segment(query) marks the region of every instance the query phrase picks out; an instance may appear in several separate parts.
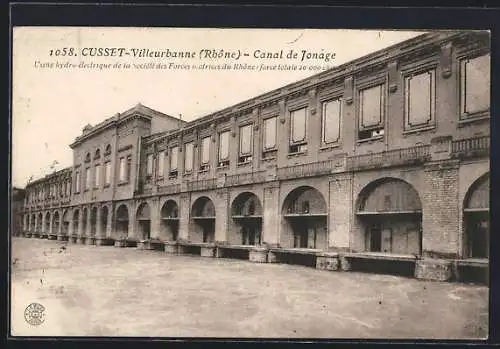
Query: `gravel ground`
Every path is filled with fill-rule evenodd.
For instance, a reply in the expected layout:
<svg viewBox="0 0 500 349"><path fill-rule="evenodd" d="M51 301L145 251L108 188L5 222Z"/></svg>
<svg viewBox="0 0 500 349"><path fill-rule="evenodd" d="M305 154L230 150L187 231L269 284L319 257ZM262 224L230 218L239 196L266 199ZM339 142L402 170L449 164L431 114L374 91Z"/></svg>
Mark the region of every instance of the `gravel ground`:
<svg viewBox="0 0 500 349"><path fill-rule="evenodd" d="M300 266L273 264L255 264L247 261L205 258L193 256L170 256L158 251L141 251L131 248L101 247L69 244L62 242L37 239L12 238L11 329L13 336L95 336L289 338L349 338L458 339L487 337L488 321L488 288L484 286L423 281L393 276L346 272L328 272ZM32 301L45 305L45 321L39 326L29 325L24 318L24 310Z"/></svg>

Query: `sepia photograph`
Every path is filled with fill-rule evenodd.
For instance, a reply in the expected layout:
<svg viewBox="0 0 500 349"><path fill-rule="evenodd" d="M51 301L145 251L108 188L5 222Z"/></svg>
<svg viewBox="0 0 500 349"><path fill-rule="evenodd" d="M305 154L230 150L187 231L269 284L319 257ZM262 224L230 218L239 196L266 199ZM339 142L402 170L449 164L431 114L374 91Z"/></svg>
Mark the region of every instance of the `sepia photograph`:
<svg viewBox="0 0 500 349"><path fill-rule="evenodd" d="M9 328L12 337L150 337L161 338L394 339L485 340L489 333L490 173L490 31L469 30L403 30L129 27L16 27L12 28L11 198Z"/></svg>

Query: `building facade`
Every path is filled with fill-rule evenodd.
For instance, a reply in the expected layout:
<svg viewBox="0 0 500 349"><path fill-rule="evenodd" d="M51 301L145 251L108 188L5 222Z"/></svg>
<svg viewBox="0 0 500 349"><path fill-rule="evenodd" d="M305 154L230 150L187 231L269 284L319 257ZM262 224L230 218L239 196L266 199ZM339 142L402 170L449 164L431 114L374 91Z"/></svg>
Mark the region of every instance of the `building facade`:
<svg viewBox="0 0 500 349"><path fill-rule="evenodd" d="M417 276L447 279L456 265L487 267L489 248L490 44L488 32L435 32L425 34L187 123L140 105L94 126L87 125L71 145L74 166L28 184L23 216L23 231L65 239L86 237L92 243L102 244L112 240L156 240L181 246L213 246L228 251L233 247L257 246L266 252L265 261L276 261L296 252L315 257L345 270L352 268L353 260L413 261Z"/></svg>
<svg viewBox="0 0 500 349"><path fill-rule="evenodd" d="M18 236L22 234L24 230L23 223L24 208L25 190L17 187L13 187L11 194L11 232L14 236Z"/></svg>

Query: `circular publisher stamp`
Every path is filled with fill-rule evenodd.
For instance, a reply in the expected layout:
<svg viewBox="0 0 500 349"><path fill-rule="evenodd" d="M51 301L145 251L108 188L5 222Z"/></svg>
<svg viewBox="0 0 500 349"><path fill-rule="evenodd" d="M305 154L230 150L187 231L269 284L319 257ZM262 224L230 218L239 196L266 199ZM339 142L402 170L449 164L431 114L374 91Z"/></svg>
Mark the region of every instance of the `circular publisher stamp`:
<svg viewBox="0 0 500 349"><path fill-rule="evenodd" d="M30 324L30 325L37 326L43 323L45 319L45 307L42 305L38 303L30 303L26 308L24 312L24 315L26 322Z"/></svg>

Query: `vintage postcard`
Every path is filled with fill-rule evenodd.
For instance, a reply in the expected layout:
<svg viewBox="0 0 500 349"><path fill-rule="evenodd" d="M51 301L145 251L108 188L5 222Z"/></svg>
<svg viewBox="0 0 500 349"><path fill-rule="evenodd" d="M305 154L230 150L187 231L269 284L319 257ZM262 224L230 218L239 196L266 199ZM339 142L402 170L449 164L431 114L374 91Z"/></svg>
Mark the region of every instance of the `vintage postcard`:
<svg viewBox="0 0 500 349"><path fill-rule="evenodd" d="M10 326L11 336L64 336L234 338L486 339L489 327L490 35L489 31L163 28L115 27L13 27L12 50L12 191Z"/></svg>

